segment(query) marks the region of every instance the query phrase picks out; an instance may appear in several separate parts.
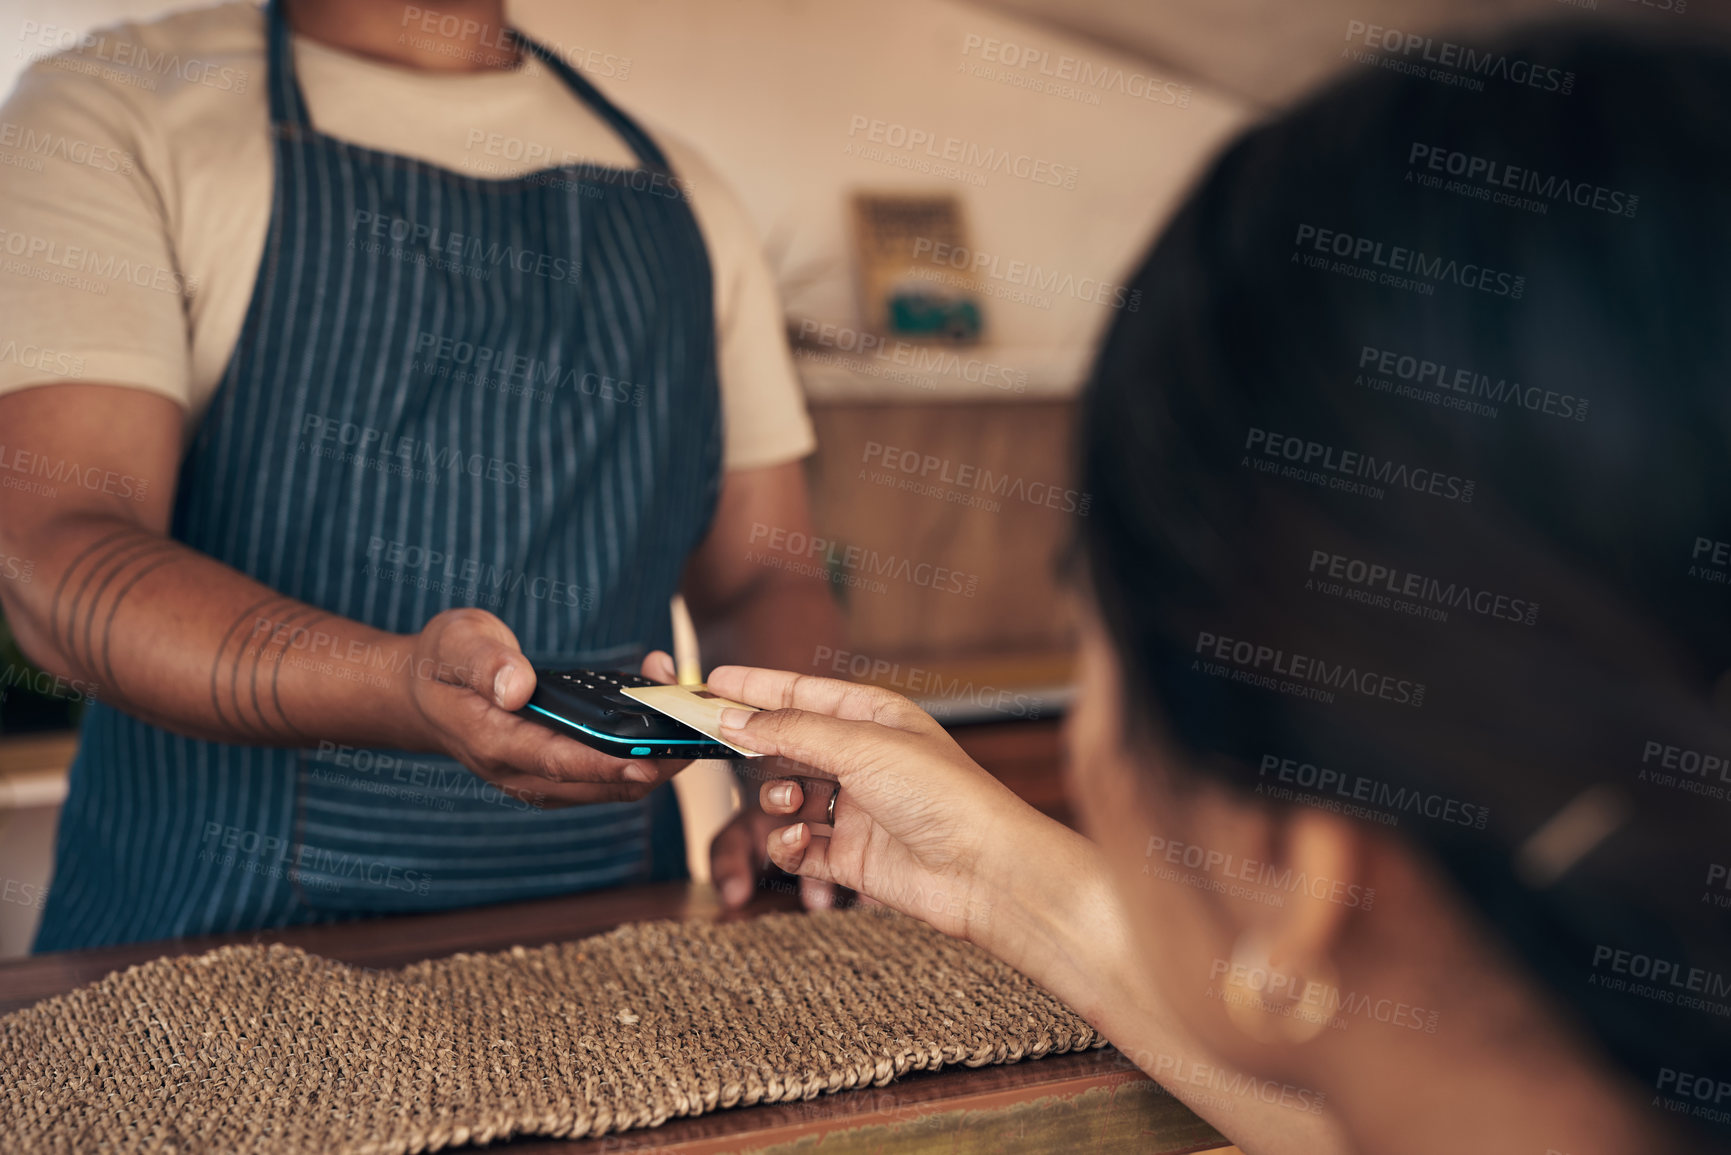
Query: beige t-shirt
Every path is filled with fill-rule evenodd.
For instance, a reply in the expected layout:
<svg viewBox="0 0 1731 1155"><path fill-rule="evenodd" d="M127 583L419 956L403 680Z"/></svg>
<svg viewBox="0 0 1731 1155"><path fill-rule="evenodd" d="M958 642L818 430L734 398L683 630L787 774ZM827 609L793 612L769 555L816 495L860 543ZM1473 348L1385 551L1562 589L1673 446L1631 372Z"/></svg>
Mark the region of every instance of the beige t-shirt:
<svg viewBox="0 0 1731 1155"><path fill-rule="evenodd" d="M186 406L189 431L204 411L237 343L262 256L272 192L263 12L240 0L93 32L77 46L30 66L0 113L0 392L69 380L128 385L159 392ZM314 126L329 135L474 175L502 178L573 162L632 168L638 161L628 145L547 67L529 55L515 71L428 73L373 61L296 37L296 68ZM775 286L747 214L715 172L688 146L652 131L694 207L713 265L718 360L728 468L770 465L804 457L815 443L787 345Z"/></svg>

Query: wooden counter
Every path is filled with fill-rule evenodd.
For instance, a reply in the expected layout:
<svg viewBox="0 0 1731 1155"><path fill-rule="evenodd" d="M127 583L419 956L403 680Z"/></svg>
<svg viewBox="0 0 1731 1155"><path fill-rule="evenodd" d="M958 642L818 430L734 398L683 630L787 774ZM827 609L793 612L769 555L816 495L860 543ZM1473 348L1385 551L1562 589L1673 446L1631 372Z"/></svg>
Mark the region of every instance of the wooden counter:
<svg viewBox="0 0 1731 1155"><path fill-rule="evenodd" d="M579 1141L525 1139L495 1146L524 1155L649 1151L697 1153L810 1151L819 1143L824 1155L872 1152L1041 1152L1071 1150L1159 1155L1212 1150L1224 1143L1217 1133L1121 1057L1114 1049L998 1066L912 1074L888 1086L830 1095L799 1103L734 1109L668 1123L659 1128ZM10 1011L99 979L109 971L168 955L198 953L226 943L285 943L355 965L388 968L463 951L489 951L585 937L628 921L665 918L740 918L794 907L792 900L767 894L741 914L724 914L709 887L665 883L427 915L383 917L325 925L46 954L0 964L0 1012Z"/></svg>
<svg viewBox="0 0 1731 1155"><path fill-rule="evenodd" d="M580 1141L529 1139L494 1145L515 1154L658 1151L708 1155L732 1152L840 1155L891 1152L971 1153L1075 1151L1159 1155L1218 1150L1224 1139L1111 1048L1008 1065L912 1074L888 1086L830 1095L799 1103L734 1109L666 1123L663 1127ZM199 953L227 943L284 943L354 965L387 969L463 951L491 951L582 938L630 921L669 918L734 919L798 907L791 897L766 891L742 914L724 913L710 888L683 883L664 883L432 914L370 918L341 923L46 954L0 964L0 1014L100 979L112 970L171 955ZM1055 720L958 727L955 736L978 761L1038 808L1064 821L1070 818L1058 776L1059 734Z"/></svg>

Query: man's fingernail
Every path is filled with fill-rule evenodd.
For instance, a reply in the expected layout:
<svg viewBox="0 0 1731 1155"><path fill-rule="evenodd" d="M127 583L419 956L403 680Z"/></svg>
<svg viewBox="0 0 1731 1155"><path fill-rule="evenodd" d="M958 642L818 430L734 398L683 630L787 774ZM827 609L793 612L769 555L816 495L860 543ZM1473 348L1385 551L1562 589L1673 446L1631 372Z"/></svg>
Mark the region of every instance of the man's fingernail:
<svg viewBox="0 0 1731 1155"><path fill-rule="evenodd" d="M721 710L719 720L721 727L725 729L742 729L746 724L752 711L729 707Z"/></svg>
<svg viewBox="0 0 1731 1155"><path fill-rule="evenodd" d="M727 905L732 906L742 905L749 896L751 888L750 883L742 877L735 877L728 880L723 886L723 898Z"/></svg>
<svg viewBox="0 0 1731 1155"><path fill-rule="evenodd" d="M781 841L787 845L797 844L803 836L805 823L799 823L785 829L781 835Z"/></svg>
<svg viewBox="0 0 1731 1155"><path fill-rule="evenodd" d="M646 763L638 762L630 762L624 772L626 777L636 782L645 783L654 781L656 777L656 771Z"/></svg>
<svg viewBox="0 0 1731 1155"><path fill-rule="evenodd" d="M768 793L770 802L774 805L780 807L786 807L792 805L793 787L790 783L783 783L771 787Z"/></svg>
<svg viewBox="0 0 1731 1155"><path fill-rule="evenodd" d="M496 703L503 706L508 692L509 682L514 671L514 665L508 663L500 669L495 678L493 690Z"/></svg>

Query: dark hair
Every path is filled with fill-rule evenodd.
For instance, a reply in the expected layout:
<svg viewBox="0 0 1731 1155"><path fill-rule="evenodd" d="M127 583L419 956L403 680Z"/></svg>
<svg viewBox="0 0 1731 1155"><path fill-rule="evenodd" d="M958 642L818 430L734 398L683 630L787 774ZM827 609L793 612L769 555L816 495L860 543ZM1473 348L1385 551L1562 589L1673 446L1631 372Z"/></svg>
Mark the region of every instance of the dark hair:
<svg viewBox="0 0 1731 1155"><path fill-rule="evenodd" d="M1550 24L1433 68L1393 52L1234 142L1202 178L1133 280L1145 304L1113 325L1085 394L1081 426L1084 487L1094 500L1081 545L1092 590L1120 658L1133 739L1163 733L1194 773L1254 791L1306 765L1332 771L1399 822L1385 829L1433 861L1552 997L1651 1093L1664 1070L1731 1079L1731 921L1705 889L1731 862L1731 764L1703 773L1704 758L1730 757L1731 510L1731 60L1723 51ZM1581 845L1532 838L1566 810ZM1642 975L1664 993L1653 999L1605 984Z"/></svg>

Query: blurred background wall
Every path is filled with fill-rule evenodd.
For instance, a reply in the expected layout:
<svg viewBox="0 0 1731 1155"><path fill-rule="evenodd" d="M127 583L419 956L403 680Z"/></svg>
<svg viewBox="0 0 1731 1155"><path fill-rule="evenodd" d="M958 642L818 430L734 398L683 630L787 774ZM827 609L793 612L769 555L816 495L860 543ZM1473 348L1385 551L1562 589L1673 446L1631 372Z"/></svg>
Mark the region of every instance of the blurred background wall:
<svg viewBox="0 0 1731 1155"><path fill-rule="evenodd" d="M963 574L967 593L903 583L845 589L852 653L897 664L903 684L937 670L1044 686L1064 681L1070 628L1049 562L1089 504L1070 479L1071 403L1100 333L1129 303L1114 293L1207 158L1239 127L1344 66L1342 51L1356 22L1410 31L1479 30L1514 19L1571 14L1584 20L1724 22L1731 5L1672 0L743 0L515 0L513 21L583 65L591 80L633 113L699 147L735 189L756 225L779 284L821 444L810 466L820 531L835 542ZM848 206L857 192L952 194L962 208L970 265L981 259L982 339L956 368L908 366L855 348L864 325ZM71 737L0 735L0 957L23 951L34 924ZM9 0L0 14L0 92L8 92L28 60L90 28L185 7L173 0ZM938 173L910 168L928 154L905 143L918 132L976 158L1006 151L1040 161L1057 184L965 162ZM985 472L1008 486L1002 494L941 480ZM990 385L965 365L991 365Z"/></svg>

